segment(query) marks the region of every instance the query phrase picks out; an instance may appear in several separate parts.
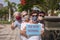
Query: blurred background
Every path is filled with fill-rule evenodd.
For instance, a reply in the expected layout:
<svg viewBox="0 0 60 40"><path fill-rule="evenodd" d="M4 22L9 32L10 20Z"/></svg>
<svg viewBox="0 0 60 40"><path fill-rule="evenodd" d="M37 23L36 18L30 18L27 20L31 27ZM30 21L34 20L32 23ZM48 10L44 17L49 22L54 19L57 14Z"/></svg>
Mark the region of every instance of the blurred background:
<svg viewBox="0 0 60 40"><path fill-rule="evenodd" d="M13 14L15 11L19 11L20 12L24 10L29 11L31 11L31 9L42 11L44 11L46 14L46 16L60 16L60 0L31 0L33 1L29 0L13 0L15 1L11 0L0 0L0 23L4 21L6 22L9 21L10 22L13 18Z"/></svg>
<svg viewBox="0 0 60 40"><path fill-rule="evenodd" d="M39 11L44 11L46 14L45 16L49 16L50 17L50 16L56 16L56 17L53 17L53 18L60 17L60 0L0 0L0 40L15 40L16 39L17 40L18 39L18 37L16 37L17 36L17 31L18 29L17 29L13 32L11 31L10 26L11 23L14 19L13 19L14 17L13 17L13 14L15 11L18 11L21 12L24 11L24 10L28 12L31 12L33 8L33 10L39 10ZM53 34L54 37L50 37L48 38L48 35L46 35L47 37L46 37L46 40L60 40L60 39L56 39L57 38L57 33L59 33L60 30L57 30L57 31L55 29L53 31L47 31L47 33L46 34L49 32L51 32L52 34L49 34L49 35L52 35ZM57 22L55 22L53 23L53 22L51 22L51 20L54 20L54 19L51 19L50 21L48 21L50 25L51 24L51 25L56 25L54 23L57 23ZM47 18L48 20L49 18ZM43 40L45 40L44 38ZM48 23L47 23L48 26ZM51 26L50 27L52 28ZM60 23L58 22L58 23ZM11 35L13 35L11 36ZM7 38L9 38L7 39ZM52 17L51 17L52 18ZM60 19L60 18L59 19ZM46 22L47 22L47 21ZM52 24L51 23L52 23ZM59 34L58 34L59 35ZM55 36L54 35L55 35ZM53 39L52 38L53 38Z"/></svg>

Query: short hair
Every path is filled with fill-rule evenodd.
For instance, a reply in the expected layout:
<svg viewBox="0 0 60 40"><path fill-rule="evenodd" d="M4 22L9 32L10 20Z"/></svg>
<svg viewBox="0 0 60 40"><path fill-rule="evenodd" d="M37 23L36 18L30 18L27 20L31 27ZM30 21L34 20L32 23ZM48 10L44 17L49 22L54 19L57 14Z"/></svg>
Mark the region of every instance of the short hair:
<svg viewBox="0 0 60 40"><path fill-rule="evenodd" d="M17 15L15 14L20 14L20 12L14 12L13 16Z"/></svg>
<svg viewBox="0 0 60 40"><path fill-rule="evenodd" d="M33 10L30 15L31 17L31 15L36 13L38 15L39 12L37 10Z"/></svg>
<svg viewBox="0 0 60 40"><path fill-rule="evenodd" d="M21 14L22 16L26 14L28 14L28 12L26 11L22 11Z"/></svg>
<svg viewBox="0 0 60 40"><path fill-rule="evenodd" d="M40 14L44 14L45 16L45 12L41 11L41 12L38 13Z"/></svg>

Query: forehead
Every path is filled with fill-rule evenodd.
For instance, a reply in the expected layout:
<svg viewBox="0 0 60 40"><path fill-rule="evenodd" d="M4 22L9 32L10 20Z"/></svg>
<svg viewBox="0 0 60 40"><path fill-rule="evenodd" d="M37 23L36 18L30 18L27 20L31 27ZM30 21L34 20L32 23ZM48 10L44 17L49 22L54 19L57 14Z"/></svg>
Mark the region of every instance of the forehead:
<svg viewBox="0 0 60 40"><path fill-rule="evenodd" d="M45 15L42 13L38 14L41 15Z"/></svg>
<svg viewBox="0 0 60 40"><path fill-rule="evenodd" d="M33 13L32 15L37 15L37 13Z"/></svg>
<svg viewBox="0 0 60 40"><path fill-rule="evenodd" d="M17 13L15 14L14 15L14 16L18 16L21 15Z"/></svg>

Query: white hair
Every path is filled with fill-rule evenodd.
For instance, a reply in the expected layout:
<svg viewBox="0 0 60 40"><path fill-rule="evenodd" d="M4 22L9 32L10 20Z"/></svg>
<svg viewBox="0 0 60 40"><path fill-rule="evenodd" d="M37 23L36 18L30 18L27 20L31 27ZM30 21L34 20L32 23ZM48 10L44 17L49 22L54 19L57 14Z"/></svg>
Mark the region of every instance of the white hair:
<svg viewBox="0 0 60 40"><path fill-rule="evenodd" d="M26 11L22 11L22 13L20 14L24 15L28 12Z"/></svg>
<svg viewBox="0 0 60 40"><path fill-rule="evenodd" d="M21 13L19 12L14 12L13 16L18 15Z"/></svg>

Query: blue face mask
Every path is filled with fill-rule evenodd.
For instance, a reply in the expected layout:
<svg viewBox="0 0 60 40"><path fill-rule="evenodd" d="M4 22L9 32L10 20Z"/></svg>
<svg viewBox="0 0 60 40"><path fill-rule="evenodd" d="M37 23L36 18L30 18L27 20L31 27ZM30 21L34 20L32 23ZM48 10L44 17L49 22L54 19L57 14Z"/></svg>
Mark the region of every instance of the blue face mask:
<svg viewBox="0 0 60 40"><path fill-rule="evenodd" d="M32 18L33 21L37 21L37 17L35 16L33 17Z"/></svg>

